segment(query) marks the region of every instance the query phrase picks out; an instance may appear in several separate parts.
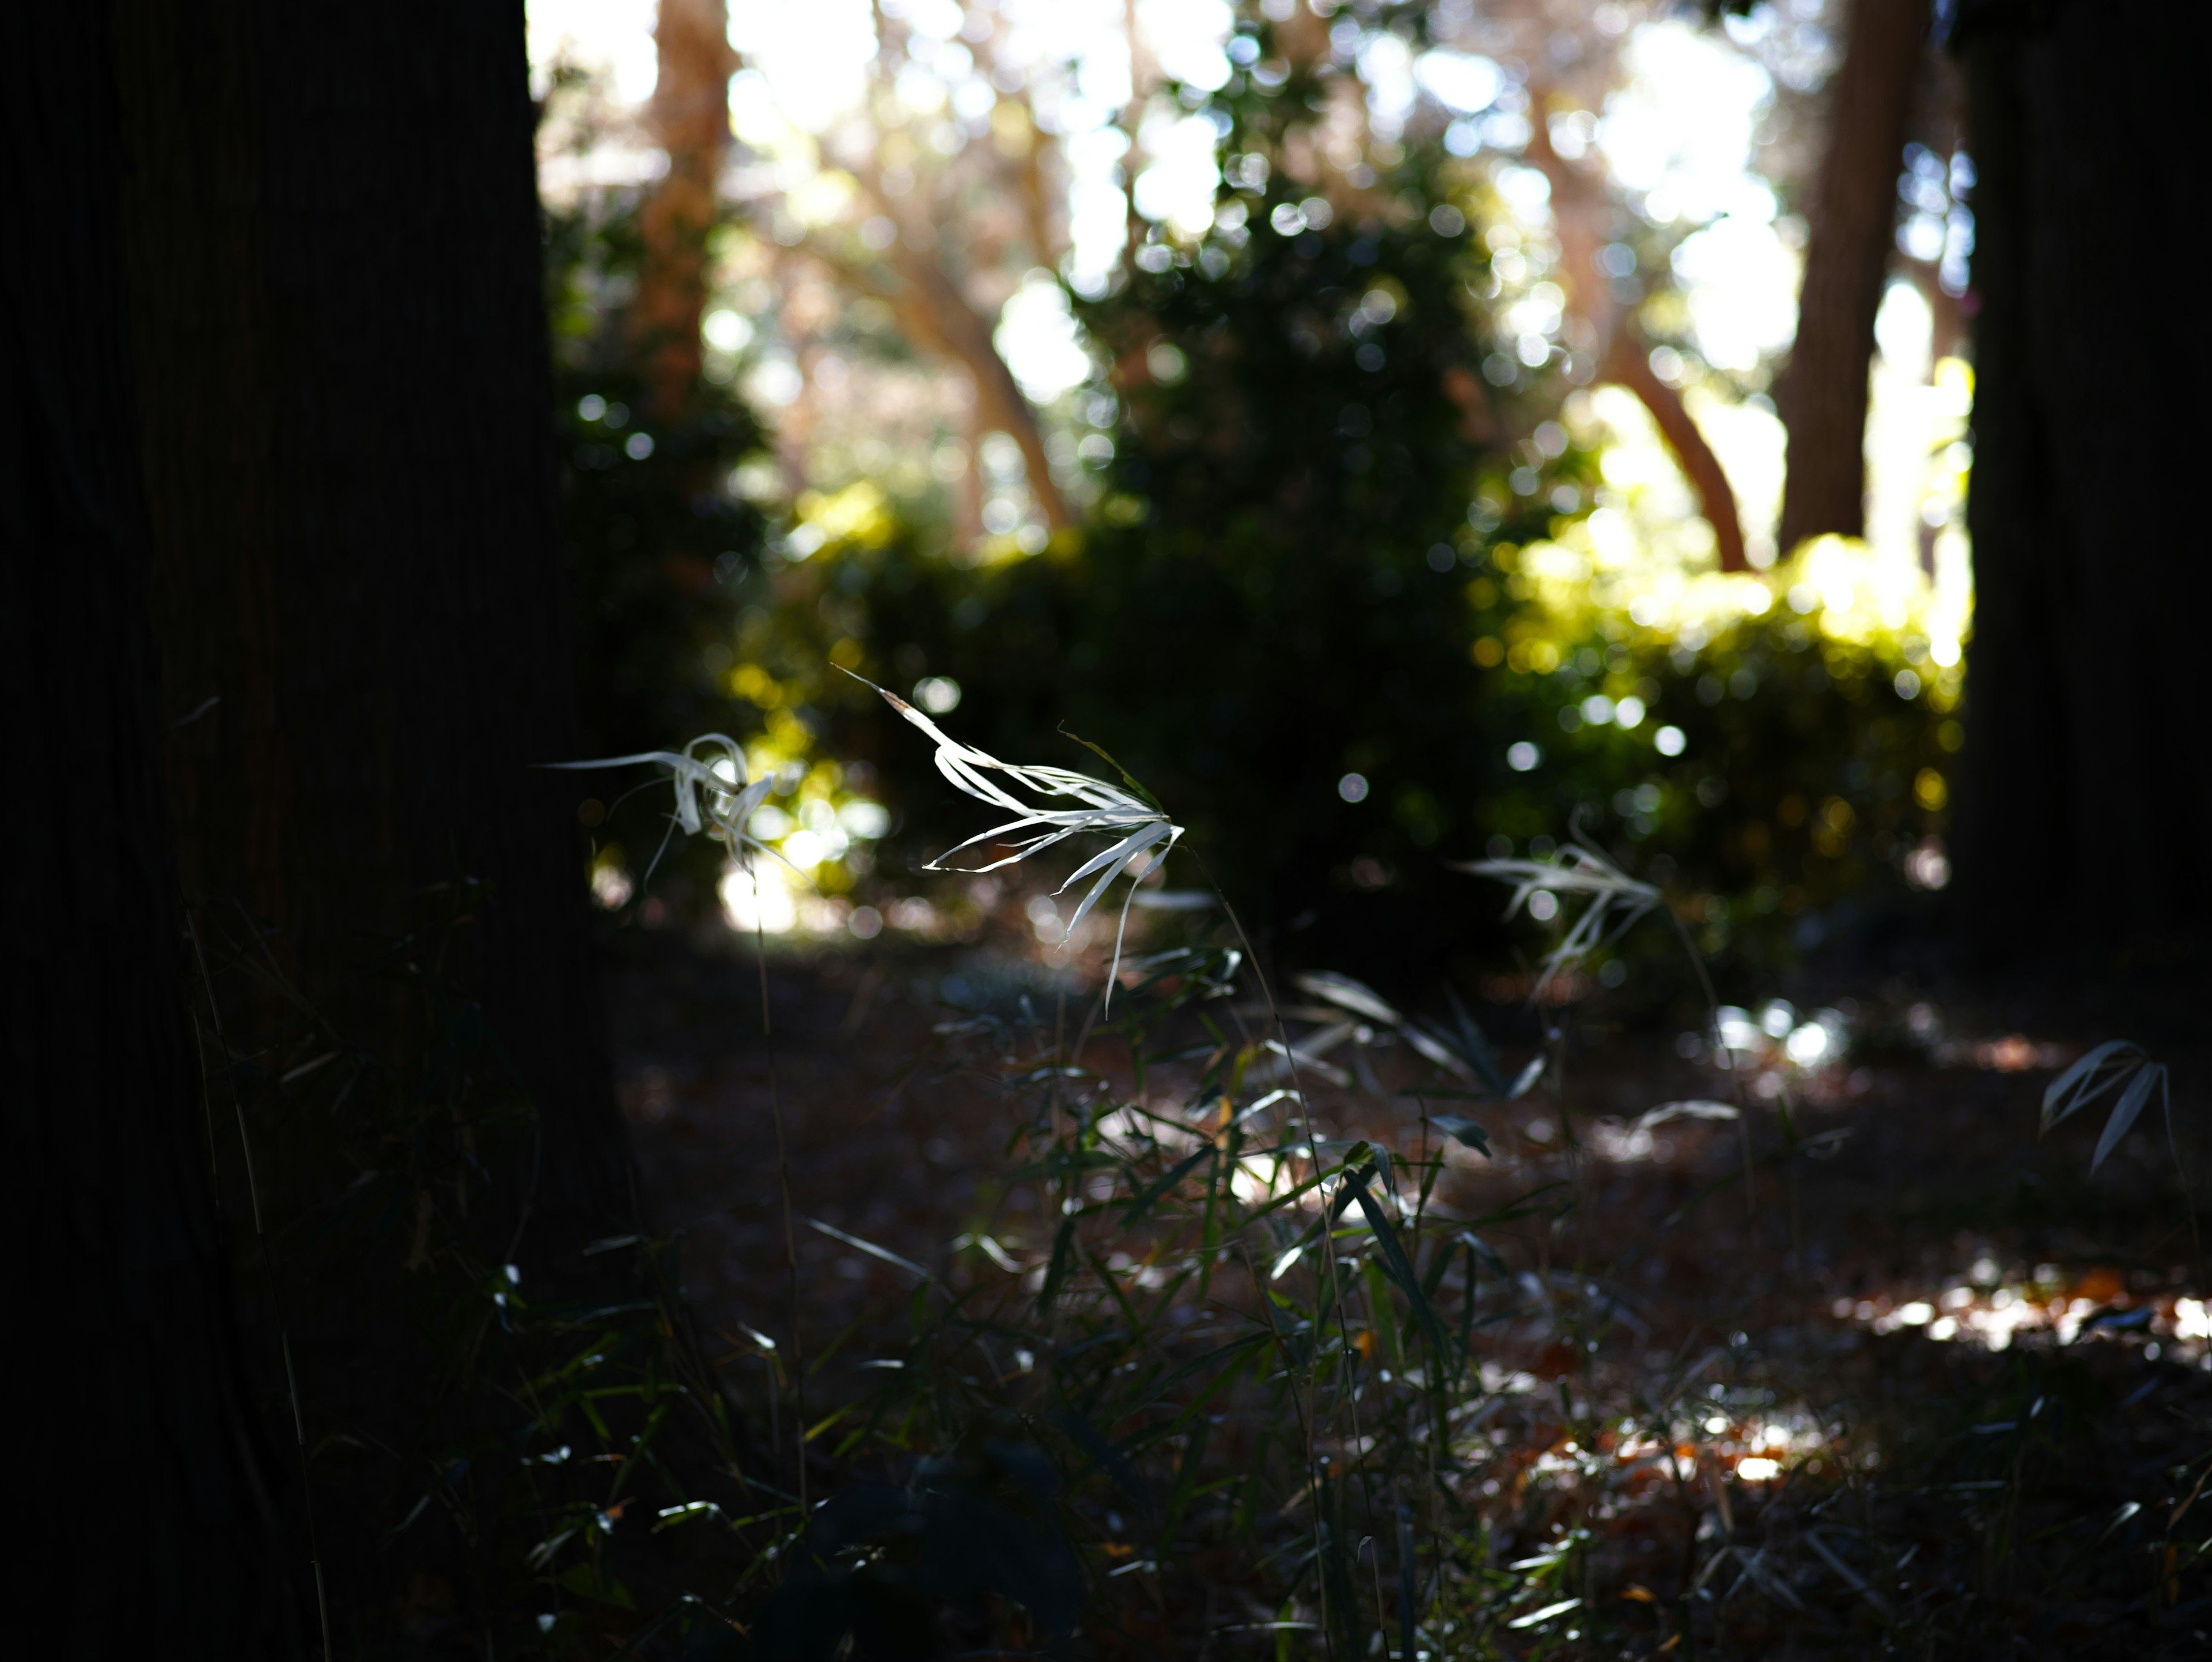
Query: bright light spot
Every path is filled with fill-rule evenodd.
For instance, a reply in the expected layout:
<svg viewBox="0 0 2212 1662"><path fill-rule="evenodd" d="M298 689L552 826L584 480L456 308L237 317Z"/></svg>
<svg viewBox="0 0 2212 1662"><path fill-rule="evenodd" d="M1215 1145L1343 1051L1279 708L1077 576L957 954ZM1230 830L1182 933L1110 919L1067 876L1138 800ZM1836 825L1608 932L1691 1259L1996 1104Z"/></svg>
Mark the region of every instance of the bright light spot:
<svg viewBox="0 0 2212 1662"><path fill-rule="evenodd" d="M1959 641L1951 636L1939 636L1930 640L1929 650L1930 659L1938 666L1946 668L1954 667L1960 661L1961 649Z"/></svg>
<svg viewBox="0 0 2212 1662"><path fill-rule="evenodd" d="M861 905L855 909L848 920L847 927L852 934L863 941L874 939L880 932L884 922L881 914L873 906Z"/></svg>
<svg viewBox="0 0 2212 1662"><path fill-rule="evenodd" d="M1930 368L1934 321L1931 307L1915 283L1895 280L1885 290L1875 326L1877 344L1888 366L1913 382L1925 382Z"/></svg>
<svg viewBox="0 0 2212 1662"><path fill-rule="evenodd" d="M640 431L631 435L624 442L623 450L633 460L644 460L653 454L655 442L649 434Z"/></svg>
<svg viewBox="0 0 2212 1662"><path fill-rule="evenodd" d="M1931 837L1924 840L1906 856L1904 864L1905 874L1911 886L1936 892L1947 886L1951 876L1951 865L1940 841Z"/></svg>
<svg viewBox="0 0 2212 1662"><path fill-rule="evenodd" d="M1211 121L1200 114L1171 121L1147 120L1141 131L1143 149L1152 161L1133 181L1133 198L1139 214L1156 222L1170 224L1188 236L1197 236L1212 225L1220 175L1216 160L1217 133Z"/></svg>
<svg viewBox="0 0 2212 1662"><path fill-rule="evenodd" d="M1700 353L1716 367L1742 371L1754 368L1764 357L1787 345L1795 338L1799 257L1784 245L1771 222L1771 199L1760 216L1733 212L1683 240L1672 257L1673 270L1685 289L1694 339Z"/></svg>
<svg viewBox="0 0 2212 1662"><path fill-rule="evenodd" d="M914 689L914 700L924 711L933 715L947 714L957 708L962 700L963 691L958 683L947 676L930 676L918 681Z"/></svg>
<svg viewBox="0 0 2212 1662"><path fill-rule="evenodd" d="M1736 1470L1739 1479L1747 1482L1767 1482L1778 1477L1782 1470L1780 1462L1771 1458L1753 1456L1744 1458L1739 1462Z"/></svg>
<svg viewBox="0 0 2212 1662"><path fill-rule="evenodd" d="M1899 697L1909 701L1917 697L1922 686L1921 679L1916 672L1908 667L1898 671L1893 680L1894 690Z"/></svg>
<svg viewBox="0 0 2212 1662"><path fill-rule="evenodd" d="M871 840L882 837L889 829L890 818L889 811L881 805L862 799L855 799L844 803L837 811L837 817L844 830L854 837Z"/></svg>
<svg viewBox="0 0 2212 1662"><path fill-rule="evenodd" d="M1222 48L1231 32L1235 16L1224 0L1139 0L1138 25L1164 76L1206 91L1219 89L1229 78L1230 65ZM1115 23L1121 20L1118 6L1114 12Z"/></svg>
<svg viewBox="0 0 2212 1662"><path fill-rule="evenodd" d="M1646 712L1645 704L1640 697L1632 695L1619 700L1613 709L1613 719L1616 724L1625 729L1633 729L1642 723Z"/></svg>
<svg viewBox="0 0 2212 1662"><path fill-rule="evenodd" d="M1784 1038L1796 1025L1796 1011L1787 1001L1777 999L1770 1001L1761 1008L1758 1020L1759 1026L1770 1038L1778 1040Z"/></svg>
<svg viewBox="0 0 2212 1662"><path fill-rule="evenodd" d="M1748 171L1753 131L1771 98L1771 82L1760 66L1709 32L1681 21L1640 27L1623 54L1633 79L1608 99L1597 136L1616 180L1630 192L1647 195L1650 215L1661 222L1681 218L1705 223L1730 212L1771 218L1775 210L1771 189Z"/></svg>
<svg viewBox="0 0 2212 1662"><path fill-rule="evenodd" d="M2174 1331L2177 1338L2186 1339L2212 1338L2212 1304L2185 1297L2176 1300L2174 1313Z"/></svg>
<svg viewBox="0 0 2212 1662"><path fill-rule="evenodd" d="M1810 1068L1820 1062L1831 1048L1831 1036L1826 1029L1818 1023L1807 1023L1791 1030L1784 1047L1790 1061L1801 1068Z"/></svg>
<svg viewBox="0 0 2212 1662"><path fill-rule="evenodd" d="M1686 736L1682 729L1671 724L1659 727L1654 736L1655 747L1662 754L1671 757L1681 755L1686 748Z"/></svg>
<svg viewBox="0 0 2212 1662"><path fill-rule="evenodd" d="M774 860L757 859L751 869L733 863L726 868L718 886L718 895L726 922L737 934L789 934L798 924L798 910L790 886L792 874Z"/></svg>
<svg viewBox="0 0 2212 1662"><path fill-rule="evenodd" d="M726 351L739 351L753 339L755 332L753 324L738 314L726 307L710 312L702 323L702 333L709 344Z"/></svg>
<svg viewBox="0 0 2212 1662"><path fill-rule="evenodd" d="M1506 758L1509 767L1516 771L1528 772L1535 769L1542 761L1542 752L1540 747L1532 742L1524 740L1516 742L1509 747L1506 752Z"/></svg>
<svg viewBox="0 0 2212 1662"><path fill-rule="evenodd" d="M1337 788L1340 797L1348 803L1357 803L1364 800L1370 793L1369 782L1364 776L1357 772L1348 772L1339 780Z"/></svg>
<svg viewBox="0 0 2212 1662"><path fill-rule="evenodd" d="M1360 78L1367 88L1371 121L1377 136L1393 140L1401 131L1417 98L1417 83L1411 52L1405 41L1395 33L1377 30L1366 35L1357 55Z"/></svg>
<svg viewBox="0 0 2212 1662"><path fill-rule="evenodd" d="M591 886L596 903L605 910L615 911L628 903L634 892L634 885L627 872L617 865L607 864L596 867L592 873Z"/></svg>
<svg viewBox="0 0 2212 1662"><path fill-rule="evenodd" d="M1034 402L1046 405L1090 379L1093 367L1060 286L1042 271L1032 271L1003 307L994 338L1000 352L1027 396Z"/></svg>
<svg viewBox="0 0 2212 1662"><path fill-rule="evenodd" d="M619 102L635 106L650 97L658 82L658 56L653 38L653 7L649 0L531 0L526 8L529 58L534 68L545 69L560 59L586 70L612 74L614 95Z"/></svg>
<svg viewBox="0 0 2212 1662"><path fill-rule="evenodd" d="M1528 910L1530 916L1540 922L1548 922L1559 915L1559 906L1557 898L1550 892L1539 890L1530 896L1528 904Z"/></svg>
<svg viewBox="0 0 2212 1662"><path fill-rule="evenodd" d="M1054 899L1049 895L1039 894L1030 898L1025 910L1037 940L1047 944L1058 944L1064 932L1058 910Z"/></svg>
<svg viewBox="0 0 2212 1662"><path fill-rule="evenodd" d="M869 0L815 0L805 6L742 5L730 9L728 42L766 82L776 104L799 128L817 133L861 102L877 45Z"/></svg>
<svg viewBox="0 0 2212 1662"><path fill-rule="evenodd" d="M1615 713L1613 700L1602 694L1593 694L1583 699L1580 709L1584 721L1592 725L1604 725L1612 721Z"/></svg>
<svg viewBox="0 0 2212 1662"><path fill-rule="evenodd" d="M1934 1306L1924 1301L1915 1300L1901 1306L1895 1312L1895 1318L1900 1324L1915 1326L1926 1325L1934 1319L1936 1313Z"/></svg>
<svg viewBox="0 0 2212 1662"><path fill-rule="evenodd" d="M764 356L748 380L747 390L757 401L777 408L786 407L797 399L804 387L804 379L795 362L787 354L777 352Z"/></svg>
<svg viewBox="0 0 2212 1662"><path fill-rule="evenodd" d="M1504 77L1498 65L1486 57L1437 49L1423 54L1413 64L1413 77L1422 88L1443 106L1462 114L1474 113L1492 106L1504 88Z"/></svg>

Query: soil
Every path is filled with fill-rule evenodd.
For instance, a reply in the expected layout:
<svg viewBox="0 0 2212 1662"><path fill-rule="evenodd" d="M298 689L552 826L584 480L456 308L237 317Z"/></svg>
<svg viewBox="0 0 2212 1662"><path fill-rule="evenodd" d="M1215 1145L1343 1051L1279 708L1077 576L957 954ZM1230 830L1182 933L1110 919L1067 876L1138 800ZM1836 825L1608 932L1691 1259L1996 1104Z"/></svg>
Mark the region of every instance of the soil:
<svg viewBox="0 0 2212 1662"><path fill-rule="evenodd" d="M2212 1513L2196 1491L2212 1448L2203 1262L2155 1105L2093 1177L2089 1160L2112 1095L2039 1140L2039 1101L2056 1072L2102 1038L2138 1035L2171 1070L2179 1155L2194 1161L2212 1056L2192 1000L2172 986L1918 987L1857 971L1801 990L1800 1010L1721 1072L1677 1020L1608 1026L1601 991L1557 1008L1472 999L1510 1074L1556 1026L1566 1062L1510 1105L1428 1100L1479 1121L1489 1153L1454 1144L1437 1207L1475 1218L1536 1190L1547 1202L1484 1235L1507 1271L1478 1338L1496 1453L1479 1493L1496 1498L1495 1555L1517 1559L1578 1520L1599 1533L1584 1592L1607 1606L1599 1651L1537 1632L1498 1640L1513 1654L1705 1655L2212 1655L2212 1579L2197 1549ZM973 1246L984 1235L1015 1266L1034 1269L1050 1240L1036 1187L1005 1180L1010 1143L1027 1118L978 1032L979 1011L1038 1046L1082 1026L1099 965L1060 966L1030 945L1010 902L1005 927L979 942L931 946L903 939L771 950L767 983L774 1043L763 1037L759 962L728 935L633 930L616 942L609 989L621 1084L647 1208L658 1228L681 1231L687 1293L739 1397L765 1402L766 1350L831 1359L809 1379L810 1416L866 1387L866 1366L895 1343L921 1271L949 1285L1003 1274ZM1354 1075L1344 1090L1310 1085L1315 1129L1412 1155L1443 1137L1401 1088L1435 1072L1386 1031L1325 1056ZM1243 1571L1194 1563L1147 1618L1155 1654L1205 1654ZM1668 1460L1634 1428L1639 1411L1704 1416L1706 1435ZM1126 1085L1130 1062L1116 1038L1092 1038L1081 1061ZM1784 1044L1829 1011L1825 1055ZM787 1261L781 1182L787 1167L797 1274Z"/></svg>

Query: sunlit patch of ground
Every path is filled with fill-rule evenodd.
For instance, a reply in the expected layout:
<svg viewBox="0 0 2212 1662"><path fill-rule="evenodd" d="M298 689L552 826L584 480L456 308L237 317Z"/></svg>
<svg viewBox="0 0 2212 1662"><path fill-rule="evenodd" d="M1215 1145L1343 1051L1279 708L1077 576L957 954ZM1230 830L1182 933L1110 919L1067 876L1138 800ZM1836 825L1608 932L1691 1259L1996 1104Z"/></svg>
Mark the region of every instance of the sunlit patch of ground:
<svg viewBox="0 0 2212 1662"><path fill-rule="evenodd" d="M2161 1474L2188 1457L2206 1393L2212 1314L2191 1274L2185 1227L2158 1148L2130 1143L2091 1185L2085 1138L2034 1139L2040 1086L2078 1047L1906 1001L1741 1010L1723 1068L1710 1047L1662 1037L1575 1050L1564 1091L1542 1080L1508 1106L1396 1094L1437 1075L1401 1030L1316 1005L1294 1014L1255 1123L1298 1124L1246 1156L1231 1180L1248 1205L1281 1196L1310 1168L1306 1151L1365 1141L1404 1160L1445 1151L1429 1218L1476 1231L1495 1255L1472 1305L1479 1393L1453 1406L1441 1430L1456 1494L1488 1521L1498 1574L1535 1587L1574 1554L1577 1586L1511 1605L1513 1643L1583 1655L1565 1634L1613 1633L1649 1655L1694 1610L1703 1654L1782 1655L1807 1632L1869 1656L1893 1621L1955 1655L2002 1609L2056 1610L2024 1655L2099 1655L2096 1623L2141 1619L2135 1522L2098 1534L2127 1505L2161 1528L2188 1494ZM1024 1109L972 1041L990 1001L1041 1046L1083 1024L1080 983L1038 948L1019 895L1002 898L1010 950L904 942L779 970L773 980L803 1289L799 1349L813 1359L847 1336L810 1383L810 1414L825 1415L884 1378L917 1287L908 1260L949 1292L1026 1308L1047 1274L1060 1200L1002 1176ZM647 1194L662 1224L686 1224L690 1288L743 1400L752 1401L792 1338L756 980L749 961L675 955L634 965L618 1030ZM1197 1631L1274 1633L1279 1608L1254 1603L1256 1570L1210 1547L1171 1562L1144 1543L1132 1520L1099 1518L1101 1568ZM1152 1063L1139 1093L1119 1040L1094 1037L1083 1059L1119 1096L1101 1135L1180 1160L1223 1134L1221 1107L1188 1091L1203 1056ZM1181 1295L1166 1320L1179 1343L1222 1342L1223 1315L1275 1265L1220 1269L1214 1306ZM1134 1238L1100 1255L1128 1295L1158 1297L1185 1263ZM1426 1390L1424 1363L1359 1348L1363 1413ZM2050 1543L2045 1571L1994 1573L1984 1560L2008 1507ZM990 1370L1012 1391L1042 1359L1010 1342L993 1348ZM1557 1206L1478 1227L1468 1223L1547 1184ZM1480 1123L1488 1153L1444 1135L1447 1108ZM2169 1610L2186 1610L2198 1573L2179 1559ZM1318 1446L1340 1465L1371 1455L1348 1434ZM1536 1026L1493 1006L1480 1013L1503 1034ZM2054 1593L2036 1586L2075 1562L2092 1567ZM1741 1182L1747 1133L1755 1160L1755 1207ZM1509 1073L1532 1054L1500 1040ZM1234 1018L1266 1032L1257 1004Z"/></svg>

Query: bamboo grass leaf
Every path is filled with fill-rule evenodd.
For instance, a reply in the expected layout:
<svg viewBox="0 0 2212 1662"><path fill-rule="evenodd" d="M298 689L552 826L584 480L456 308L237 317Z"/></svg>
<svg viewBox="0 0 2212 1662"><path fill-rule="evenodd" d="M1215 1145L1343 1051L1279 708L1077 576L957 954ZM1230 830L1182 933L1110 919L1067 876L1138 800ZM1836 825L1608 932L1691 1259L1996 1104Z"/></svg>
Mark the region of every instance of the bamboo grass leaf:
<svg viewBox="0 0 2212 1662"><path fill-rule="evenodd" d="M2138 1068L2111 1116L2094 1154L2090 1170L2095 1172L2131 1128L2151 1094L2166 1074L2162 1064L2148 1063Z"/></svg>
<svg viewBox="0 0 2212 1662"><path fill-rule="evenodd" d="M921 1265L897 1253L817 1220L810 1218L805 1221L816 1231L887 1263L911 1273L922 1282L931 1280L931 1273Z"/></svg>
<svg viewBox="0 0 2212 1662"><path fill-rule="evenodd" d="M1454 1114L1431 1116L1430 1122L1450 1138L1488 1158L1492 1154L1487 1131L1480 1124L1468 1117Z"/></svg>
<svg viewBox="0 0 2212 1662"><path fill-rule="evenodd" d="M1300 989L1335 1005L1380 1024L1395 1027L1400 1026L1405 1018L1370 988L1350 977L1330 971L1316 971L1297 974L1294 982Z"/></svg>
<svg viewBox="0 0 2212 1662"><path fill-rule="evenodd" d="M1124 1210L1121 1221L1125 1227L1133 1224L1186 1176L1200 1165L1215 1157L1218 1151L1209 1142L1183 1160L1133 1197Z"/></svg>
<svg viewBox="0 0 2212 1662"><path fill-rule="evenodd" d="M2045 1132L2117 1085L2125 1075L2129 1063L2114 1060L2125 1051L2141 1055L2140 1048L2130 1040L2112 1040L2099 1044L2077 1060L2047 1086L2042 1100L2041 1130Z"/></svg>
<svg viewBox="0 0 2212 1662"><path fill-rule="evenodd" d="M1406 1296L1432 1347L1440 1358L1449 1352L1443 1329L1393 1225L1368 1188L1365 1173L1353 1179L1353 1194L1375 1236L1383 1259L1382 1269Z"/></svg>

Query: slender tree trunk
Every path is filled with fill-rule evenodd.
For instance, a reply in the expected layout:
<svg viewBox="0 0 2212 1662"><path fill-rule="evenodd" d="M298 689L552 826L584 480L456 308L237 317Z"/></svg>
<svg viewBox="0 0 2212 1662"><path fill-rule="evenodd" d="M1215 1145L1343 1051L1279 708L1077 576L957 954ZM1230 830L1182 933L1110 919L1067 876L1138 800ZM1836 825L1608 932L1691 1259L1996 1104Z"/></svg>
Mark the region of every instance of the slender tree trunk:
<svg viewBox="0 0 2212 1662"><path fill-rule="evenodd" d="M1787 430L1785 492L1778 539L1784 554L1806 538L1831 533L1863 535L1864 522L1864 436L1875 324L1894 240L1897 178L1929 27L1929 0L1853 0L1844 60L1830 94L1830 134L1810 203L1810 231L1796 340L1777 395Z"/></svg>
<svg viewBox="0 0 2212 1662"><path fill-rule="evenodd" d="M5 950L6 1202L13 1370L49 1410L19 1438L15 1486L37 1514L15 1550L17 1586L57 1629L50 1649L79 1658L261 1659L301 1655L313 1616L288 1593L271 1476L237 1359L226 1253L212 1202L210 1130L204 1116L187 1020L174 871L161 780L154 654L148 616L149 545L125 336L125 275L118 204L123 168L105 7L37 8L15 18L0 70L0 213L16 232L0 268L0 547L7 550L7 602L0 606L0 673L19 780L44 784L19 799L0 897L0 950Z"/></svg>
<svg viewBox="0 0 2212 1662"><path fill-rule="evenodd" d="M1597 263L1616 210L1606 183L1595 171L1570 163L1551 143L1548 130L1548 98L1540 88L1533 98L1528 154L1549 180L1560 252L1559 268L1571 314L1588 326L1593 340L1597 377L1627 388L1645 405L1694 492L1715 537L1717 563L1723 572L1742 572L1749 567L1739 508L1726 472L1676 390L1651 369L1645 342Z"/></svg>
<svg viewBox="0 0 2212 1662"><path fill-rule="evenodd" d="M658 420L673 423L688 412L702 362L700 332L706 294L708 238L716 219L718 187L724 154L729 143L728 82L737 61L728 45L726 0L660 0L655 32L659 76L647 112L647 125L668 156L668 170L645 200L639 218L645 253L629 320Z"/></svg>
<svg viewBox="0 0 2212 1662"><path fill-rule="evenodd" d="M1962 921L1969 937L1990 959L2161 942L2198 954L2212 900L2203 852L2212 841L2212 780L2203 718L2203 632L2212 612L2212 574L2190 469L2209 440L2202 390L2212 371L2212 346L2187 305L2154 316L2155 345L2127 327L2127 280L2084 222L2125 225L2149 247L2188 247L2202 217L2194 143L2196 83L2212 46L2212 21L2201 12L2138 3L2110 8L1984 5L1972 9L1957 43L1967 70L1969 146L1975 161L1975 460L1968 511L1977 594L1954 846ZM2114 41L2150 43L2151 50L2115 52Z"/></svg>
<svg viewBox="0 0 2212 1662"><path fill-rule="evenodd" d="M1030 489L1049 530L1072 527L1074 516L1053 476L1038 417L996 346L993 322L972 306L925 242L933 238L929 228L902 225L900 240L885 258L892 281L884 281L878 268L863 265L813 239L801 246L851 292L875 295L890 306L902 333L914 346L959 365L971 382L977 433L1001 429L1013 438L1021 450Z"/></svg>
<svg viewBox="0 0 2212 1662"><path fill-rule="evenodd" d="M535 1104L544 1139L529 1248L552 1256L629 1217L626 1151L600 1035L572 778L532 767L577 753L553 515L549 376L521 6L504 0L309 11L249 0L199 7L188 23L154 0L122 0L122 76L134 170L128 204L165 709L200 715L169 746L187 889L238 900L281 931L272 946L301 991L352 1042L404 1061L404 995L363 968L419 921L420 898L436 884L487 885L492 901L453 976L476 997Z"/></svg>

